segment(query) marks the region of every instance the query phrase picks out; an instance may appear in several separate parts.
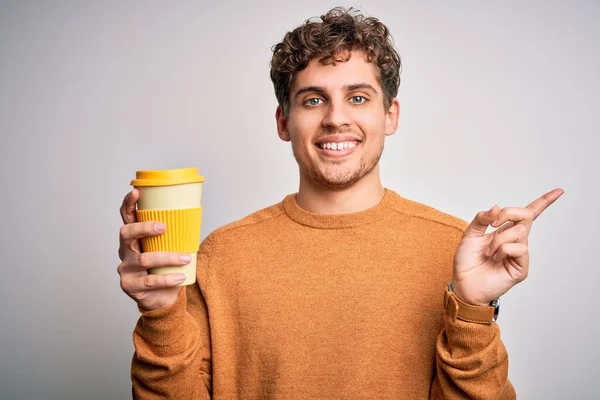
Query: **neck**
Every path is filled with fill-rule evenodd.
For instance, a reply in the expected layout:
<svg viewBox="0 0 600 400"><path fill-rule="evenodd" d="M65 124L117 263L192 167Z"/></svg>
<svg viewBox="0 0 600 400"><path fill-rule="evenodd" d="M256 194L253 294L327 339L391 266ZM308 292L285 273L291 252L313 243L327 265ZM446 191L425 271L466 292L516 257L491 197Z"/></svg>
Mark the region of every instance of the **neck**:
<svg viewBox="0 0 600 400"><path fill-rule="evenodd" d="M385 191L382 185L379 175L379 165L377 165L370 172L350 187L342 189L335 189L324 187L312 181L301 173L299 190L296 199L299 206L303 209L310 212L320 214L338 214L359 212L375 206L380 203L383 198Z"/></svg>

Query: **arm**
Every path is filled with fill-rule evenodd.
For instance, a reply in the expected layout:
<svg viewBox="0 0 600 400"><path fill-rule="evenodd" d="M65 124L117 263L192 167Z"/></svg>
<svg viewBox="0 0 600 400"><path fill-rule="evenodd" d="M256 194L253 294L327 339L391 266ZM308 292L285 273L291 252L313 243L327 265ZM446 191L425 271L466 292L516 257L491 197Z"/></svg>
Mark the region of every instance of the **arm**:
<svg viewBox="0 0 600 400"><path fill-rule="evenodd" d="M430 393L430 400L453 399L516 399L516 393L508 378L508 357L505 347L500 338L500 330L496 323L489 325L463 321L459 319L453 320L449 313L444 312L444 327L438 337L436 344L436 371Z"/></svg>
<svg viewBox="0 0 600 400"><path fill-rule="evenodd" d="M197 260L197 283L181 289L176 301L168 307L151 311L140 310L142 314L133 333L135 351L131 369L133 397L141 399L210 399L212 387L212 372L210 334L207 308L202 288L206 287L206 273L208 269L210 236L201 245Z"/></svg>
<svg viewBox="0 0 600 400"><path fill-rule="evenodd" d="M508 207L501 209L495 205L490 210L479 212L470 224L465 228L454 258L452 281L455 294L464 303L471 306L486 306L494 299L498 298L527 277L529 266L528 236L533 222L543 211L563 194L562 189L556 189L547 193L524 208ZM515 399L516 395L513 386L508 380L508 359L506 350L500 339L500 332L497 324L482 324L458 319L445 311L444 316L444 328L438 337L436 345L436 372L430 393L430 399L466 398L479 399ZM489 226L498 228L495 232L485 233Z"/></svg>

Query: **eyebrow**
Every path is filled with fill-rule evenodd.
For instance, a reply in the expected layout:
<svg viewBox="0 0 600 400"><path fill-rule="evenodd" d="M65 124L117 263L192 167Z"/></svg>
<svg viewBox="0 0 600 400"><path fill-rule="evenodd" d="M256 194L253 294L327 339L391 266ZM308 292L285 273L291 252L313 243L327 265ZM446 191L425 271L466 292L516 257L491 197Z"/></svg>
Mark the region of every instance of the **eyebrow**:
<svg viewBox="0 0 600 400"><path fill-rule="evenodd" d="M298 89L294 95L294 99L298 98L301 95L308 92L314 92L322 94L326 94L326 88L319 86L309 86ZM361 89L365 89L372 92L377 95L378 93L376 89L371 85L367 83L357 83L355 84L344 85L343 88L347 91L353 91Z"/></svg>

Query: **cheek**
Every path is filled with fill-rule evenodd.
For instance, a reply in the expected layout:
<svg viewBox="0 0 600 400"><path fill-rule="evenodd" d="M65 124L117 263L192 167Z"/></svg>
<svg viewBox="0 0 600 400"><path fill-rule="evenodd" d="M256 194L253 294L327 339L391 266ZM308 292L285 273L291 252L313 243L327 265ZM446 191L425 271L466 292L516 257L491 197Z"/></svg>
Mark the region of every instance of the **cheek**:
<svg viewBox="0 0 600 400"><path fill-rule="evenodd" d="M292 128L290 127L289 131L290 133L290 140L292 148L293 154L298 158L306 158L310 151L307 141L305 139L304 135L302 135L302 131L297 129L296 127Z"/></svg>
<svg viewBox="0 0 600 400"><path fill-rule="evenodd" d="M357 118L356 122L358 126L366 137L368 141L375 141L374 139L379 140L385 136L385 118L374 118L372 114L370 115L365 115L361 118Z"/></svg>
<svg viewBox="0 0 600 400"><path fill-rule="evenodd" d="M295 118L290 120L288 124L288 128L292 145L297 151L306 152L306 148L311 148L313 139L315 137L316 127L320 126L319 124L315 125L315 119L313 116L312 120L308 118Z"/></svg>

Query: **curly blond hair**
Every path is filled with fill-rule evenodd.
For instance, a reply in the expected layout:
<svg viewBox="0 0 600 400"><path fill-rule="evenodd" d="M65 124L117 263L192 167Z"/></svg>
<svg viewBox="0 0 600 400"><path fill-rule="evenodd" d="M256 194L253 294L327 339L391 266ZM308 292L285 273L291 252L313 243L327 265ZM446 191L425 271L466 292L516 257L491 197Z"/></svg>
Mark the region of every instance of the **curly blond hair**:
<svg viewBox="0 0 600 400"><path fill-rule="evenodd" d="M350 57L350 51L359 50L365 52L368 62L375 62L384 96L384 106L386 110L391 106L392 100L397 94L400 83L401 60L399 54L394 47L392 38L387 27L376 18L372 17L366 17L354 8L335 7L315 20L311 19L306 20L304 24L285 34L282 41L272 47L273 55L270 65L270 74L274 87L277 100L287 118L289 114L289 101L290 89L297 73L307 67L310 60L317 57L322 64L335 66L336 62L346 62Z"/></svg>

